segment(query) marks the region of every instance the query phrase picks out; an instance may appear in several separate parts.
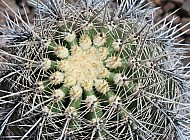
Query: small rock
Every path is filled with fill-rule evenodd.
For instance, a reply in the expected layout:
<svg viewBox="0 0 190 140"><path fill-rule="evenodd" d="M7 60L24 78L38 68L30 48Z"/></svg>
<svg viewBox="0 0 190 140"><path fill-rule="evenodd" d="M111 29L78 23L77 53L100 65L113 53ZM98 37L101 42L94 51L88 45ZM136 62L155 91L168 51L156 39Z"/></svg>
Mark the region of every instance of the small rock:
<svg viewBox="0 0 190 140"><path fill-rule="evenodd" d="M162 8L158 8L160 9L156 10L156 16L159 16L163 14L164 12Z"/></svg>
<svg viewBox="0 0 190 140"><path fill-rule="evenodd" d="M164 12L163 9L159 8L161 9L156 10L155 17L154 21L157 23L158 22L161 20Z"/></svg>
<svg viewBox="0 0 190 140"><path fill-rule="evenodd" d="M184 18L186 17L182 18L181 23L181 27L182 27L188 23L190 23L190 22L190 18ZM184 32L190 29L190 24L187 26L185 27L180 31ZM185 32L186 35L190 35L190 31L189 30L186 34Z"/></svg>
<svg viewBox="0 0 190 140"><path fill-rule="evenodd" d="M156 23L160 21L161 19L162 21L162 16L159 16L155 18L154 21Z"/></svg>
<svg viewBox="0 0 190 140"><path fill-rule="evenodd" d="M5 10L11 18L14 18L15 14L11 11L15 11L13 12L17 13L18 7L19 6L17 6L15 1L6 1L6 3L10 8L7 7L4 3L0 1L0 8L1 6L0 11L1 12L5 14Z"/></svg>
<svg viewBox="0 0 190 140"><path fill-rule="evenodd" d="M183 0L172 0L170 1L180 5L181 4L185 1Z"/></svg>
<svg viewBox="0 0 190 140"><path fill-rule="evenodd" d="M184 1L184 3L182 5L181 10L183 10L183 12L184 10L183 15L190 16L190 0L188 0Z"/></svg>
<svg viewBox="0 0 190 140"><path fill-rule="evenodd" d="M167 12L171 11L176 8L176 5L172 2L168 2L164 5L163 9L166 13Z"/></svg>
<svg viewBox="0 0 190 140"><path fill-rule="evenodd" d="M78 1L76 0L66 0L66 2L70 3L74 3Z"/></svg>
<svg viewBox="0 0 190 140"><path fill-rule="evenodd" d="M184 43L186 44L190 44L190 36L188 36L187 38L186 36Z"/></svg>
<svg viewBox="0 0 190 140"><path fill-rule="evenodd" d="M154 0L154 2L156 5L160 5L161 4L161 0Z"/></svg>

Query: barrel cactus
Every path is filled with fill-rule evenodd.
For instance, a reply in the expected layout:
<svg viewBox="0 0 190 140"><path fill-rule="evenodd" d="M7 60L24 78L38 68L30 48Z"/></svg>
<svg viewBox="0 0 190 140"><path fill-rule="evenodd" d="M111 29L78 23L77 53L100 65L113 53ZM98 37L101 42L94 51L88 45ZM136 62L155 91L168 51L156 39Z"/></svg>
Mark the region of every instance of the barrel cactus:
<svg viewBox="0 0 190 140"><path fill-rule="evenodd" d="M169 139L188 139L189 130L182 120L188 122L187 109L190 105L183 100L184 94L187 90L184 86L184 82L181 78L183 68L180 64L180 58L172 47L176 42L176 28L171 27L165 31L166 24L161 26L154 24L153 19L155 10L151 8L147 8L143 1L138 2L135 0L121 1L116 4L109 0L93 1L80 0L71 4L62 0L49 0L44 3L38 1L32 0L31 4L36 5L37 18L35 20L33 26L23 21L19 15L15 14L16 20L12 21L7 17L9 28L4 29L2 37L6 43L3 45L9 49L7 50L0 49L0 53L4 56L9 56L8 62L2 62L2 66L8 66L5 75L1 77L1 84L8 84L8 88L0 90L4 94L0 97L2 107L9 107L8 112L4 117L1 129L2 138L21 139L48 139L71 140L75 139L79 140L86 139L92 140L115 139L141 140L152 139L158 140ZM21 21L22 25L18 25L17 21Z"/></svg>

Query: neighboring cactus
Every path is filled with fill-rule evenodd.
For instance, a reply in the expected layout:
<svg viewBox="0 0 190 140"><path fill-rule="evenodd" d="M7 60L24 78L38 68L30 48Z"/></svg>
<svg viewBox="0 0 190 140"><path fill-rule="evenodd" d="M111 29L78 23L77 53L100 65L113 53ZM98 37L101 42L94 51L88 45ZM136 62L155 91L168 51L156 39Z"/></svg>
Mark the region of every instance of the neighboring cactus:
<svg viewBox="0 0 190 140"><path fill-rule="evenodd" d="M37 5L38 18L35 23L32 29L17 16L15 17L23 22L24 27L15 27L19 30L8 29L3 31L4 35L2 37L7 40L6 47L10 48L10 53L0 50L0 53L12 57L10 63L3 63L3 65L9 65L10 70L7 71L8 76L3 76L1 80L10 84L10 88L6 90L0 90L7 95L0 97L3 105L8 106L14 105L6 116L2 125L1 135L5 129L5 134L4 138L21 139L60 139L87 139L91 140L96 139L129 139L127 140L150 139L160 140L169 139L188 139L189 129L180 122L179 118L189 120L181 111L185 111L189 108L189 104L183 102L182 98L184 93L183 82L177 74L182 72L182 68L178 68L179 60L175 52L171 52L172 48L170 48L175 42L175 28L164 31L164 26L159 29L153 22L153 9L143 9L142 1L138 3L132 0L122 1L118 6L106 0L91 2L89 1L80 1L71 5L60 0L56 1L50 0L46 4L35 2L34 0L30 3ZM10 27L14 28L17 24L9 19Z"/></svg>

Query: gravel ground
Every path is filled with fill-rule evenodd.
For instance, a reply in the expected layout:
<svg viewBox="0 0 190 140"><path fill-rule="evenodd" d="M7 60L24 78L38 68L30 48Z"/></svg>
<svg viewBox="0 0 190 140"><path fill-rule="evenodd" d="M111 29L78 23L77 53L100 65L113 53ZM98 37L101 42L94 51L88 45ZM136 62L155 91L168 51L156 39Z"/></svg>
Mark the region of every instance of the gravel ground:
<svg viewBox="0 0 190 140"><path fill-rule="evenodd" d="M155 2L155 4L151 5L155 7L157 6L162 7L157 11L156 15L156 19L155 22L158 22L166 16L177 10L178 11L167 19L167 22L171 22L169 21L173 20L173 25L171 26L174 26L178 24L180 24L179 28L183 27L185 24L190 23L190 0L154 0ZM181 30L180 31L179 33L183 32L187 32L185 34L178 38L178 40L183 40L182 42L187 45L182 46L182 47L190 49L190 25L189 25L187 26ZM186 54L189 58L185 59L183 63L187 64L190 60L190 52ZM181 47L181 46L175 46L177 47Z"/></svg>
<svg viewBox="0 0 190 140"><path fill-rule="evenodd" d="M28 18L30 21L31 22L34 16L34 7L32 7L27 1L29 0L5 0L3 1L7 3L6 4L11 8L9 8L0 0L0 28L5 26L6 24L6 20L5 16L9 15L11 19L14 19L14 14L13 12L17 13L15 14L20 14L25 21L26 19L26 13L28 17ZM6 68L1 66L3 65L0 65L0 75L4 74L5 69L8 69ZM4 63L7 59L7 58L5 59L6 56L4 56L0 55L0 62L4 61ZM5 48L3 48L0 44L0 49L4 49L5 50ZM1 44L3 44L3 40L0 39ZM12 9L13 11L10 10ZM0 33L1 35L1 31Z"/></svg>
<svg viewBox="0 0 190 140"><path fill-rule="evenodd" d="M23 17L25 20L25 15L27 14L30 20L32 20L32 19L34 16L34 9L28 2L27 4L27 0L4 0L14 12L18 14L20 11L20 13ZM1 0L0 1L0 12L1 12L6 15L6 13L7 12L9 16L13 19L14 17L14 15L12 11L7 7L6 6L2 1L1 3ZM0 15L0 23L2 24L6 22L5 18L1 13ZM6 10L6 12L4 11ZM26 10L26 14L25 13Z"/></svg>

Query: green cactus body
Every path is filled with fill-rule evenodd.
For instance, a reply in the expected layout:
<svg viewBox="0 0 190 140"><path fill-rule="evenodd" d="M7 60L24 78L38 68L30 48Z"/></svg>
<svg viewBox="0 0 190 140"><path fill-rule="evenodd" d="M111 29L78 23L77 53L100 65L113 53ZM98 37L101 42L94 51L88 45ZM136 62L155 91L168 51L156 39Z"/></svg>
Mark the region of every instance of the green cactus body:
<svg viewBox="0 0 190 140"><path fill-rule="evenodd" d="M13 52L14 57L21 60L17 64L27 64L27 67L23 66L20 71L14 76L10 78L16 88L12 87L12 92L24 91L24 97L21 96L22 101L20 106L22 109L17 115L21 124L26 124L27 127L20 128L26 133L18 138L22 139L26 138L43 139L82 139L96 140L101 139L127 139L131 140L144 139L168 139L173 138L173 133L179 130L174 125L175 116L166 115L169 111L173 112L179 105L181 92L179 80L170 75L170 70L165 69L166 65L171 63L171 53L168 53L167 46L161 41L156 38L156 34L153 26L147 18L151 18L151 11L145 14L139 9L138 13L135 7L135 1L129 3L132 13L123 0L117 10L112 7L109 2L103 1L90 6L84 6L87 1L81 1L72 5L62 1L55 2L50 0L46 7L52 7L41 16L45 19L40 21L41 24L35 24L34 32L32 40L26 40L27 43L23 45L19 42L13 42L20 47L20 53L18 58ZM14 124L18 120L13 117L12 122ZM33 122L39 119L39 124ZM11 124L6 126L11 129ZM38 3L43 7L46 5ZM32 4L37 4L33 0ZM47 17L47 12L51 15ZM28 127L33 123L33 127ZM57 11L53 11L54 7ZM26 49L30 53L25 52ZM129 11L124 11L128 8Z"/></svg>

